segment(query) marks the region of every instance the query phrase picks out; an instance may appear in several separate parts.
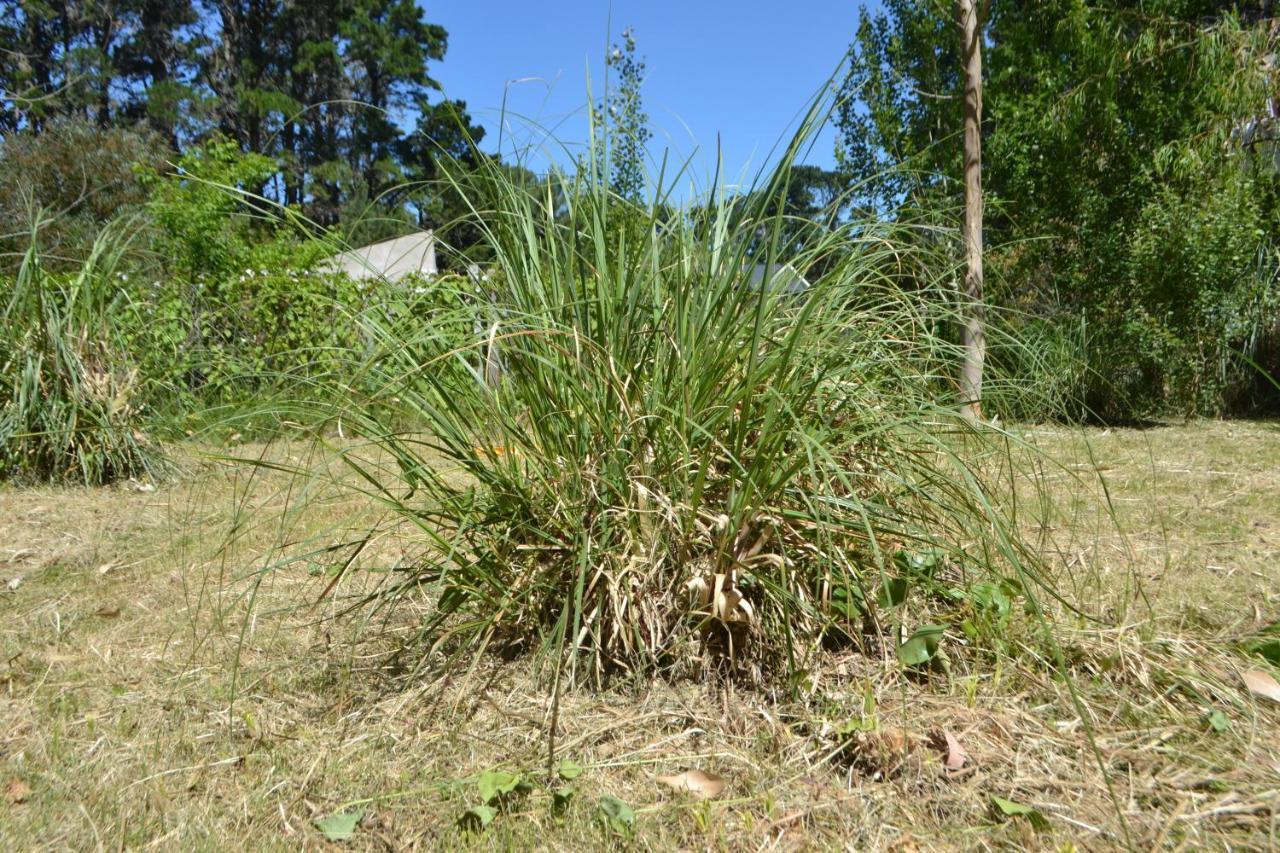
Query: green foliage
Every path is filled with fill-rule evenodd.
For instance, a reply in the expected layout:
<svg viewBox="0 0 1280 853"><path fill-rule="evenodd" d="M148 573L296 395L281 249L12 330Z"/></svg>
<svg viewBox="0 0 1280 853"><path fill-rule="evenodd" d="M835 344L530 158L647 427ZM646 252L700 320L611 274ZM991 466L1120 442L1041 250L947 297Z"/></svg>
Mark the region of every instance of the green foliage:
<svg viewBox="0 0 1280 853"><path fill-rule="evenodd" d="M635 810L625 802L611 795L604 795L599 799L597 808L602 820L609 829L618 835L626 835L630 833L634 826L636 818Z"/></svg>
<svg viewBox="0 0 1280 853"><path fill-rule="evenodd" d="M174 273L189 280L202 276L218 280L244 269L254 245L262 237L254 234L253 208L246 203L245 193L255 193L274 171L273 163L259 154L244 154L234 142L223 138L216 138L180 157L175 173L155 179L153 192L148 203L149 212L158 229L157 249Z"/></svg>
<svg viewBox="0 0 1280 853"><path fill-rule="evenodd" d="M1275 87L1270 22L1242 20L1220 4L1182 0L1142 4L1056 0L1049 3L994 3L987 31L983 181L987 193L988 299L1003 311L993 322L1021 340L1039 339L1044 347L992 347L993 368L1027 387L1047 387L1043 408L1024 394L995 395L1004 415L1095 414L1114 419L1162 412L1211 413L1248 408L1260 399L1261 382L1239 352L1275 371L1276 240L1280 233L1277 180L1265 138L1245 146L1238 131L1263 116ZM837 154L850 186L864 190L866 204L888 211L923 207L943 211L959 201L961 102L958 38L947 6L921 0L890 0L881 13L863 13L837 122L841 133Z"/></svg>
<svg viewBox="0 0 1280 853"><path fill-rule="evenodd" d="M460 817L458 823L464 829L474 831L486 829L500 814L514 812L534 790L534 784L520 772L491 768L481 773L475 780L475 786L482 803L468 807ZM548 785L546 791L550 796L552 814L562 814L568 806L575 792L571 787L561 786L552 788ZM560 778L575 778L581 774L581 768L571 762L562 762ZM578 768L577 773L567 776L562 771L566 765Z"/></svg>
<svg viewBox="0 0 1280 853"><path fill-rule="evenodd" d="M361 346L354 318L381 290L324 270L322 262L337 246L321 238L304 239L251 191L271 172L271 163L261 156L241 153L235 143L216 139L181 158L176 174L157 180L148 208L155 227L155 246L164 262L153 282L136 281L131 293L150 320L131 330L129 342L156 397L189 409L192 396L204 404L241 401L277 389L314 383L325 377L333 388L342 384L335 376L358 360Z"/></svg>
<svg viewBox="0 0 1280 853"><path fill-rule="evenodd" d="M838 134L835 154L838 167L856 189L857 201L866 209L888 212L906 201L913 201L960 172L961 152L959 141L961 111L957 97L962 88L962 65L958 32L949 17L949 7L923 0L886 0L877 14L862 8L854 42L850 45L848 73L842 84L835 116Z"/></svg>
<svg viewBox="0 0 1280 853"><path fill-rule="evenodd" d="M995 795L991 795L990 800L996 813L1004 819L1019 818L1026 820L1033 829L1039 832L1047 832L1051 828L1047 819L1038 809Z"/></svg>
<svg viewBox="0 0 1280 853"><path fill-rule="evenodd" d="M6 294L0 321L0 476L27 482L49 481L99 485L120 479L155 474L159 465L157 453L142 431L137 372L121 343L118 330L130 309L115 267L128 238L119 228L103 230L88 255L73 272L58 274L45 269L39 235L47 220L36 213L23 261L15 276L4 281Z"/></svg>
<svg viewBox="0 0 1280 853"><path fill-rule="evenodd" d="M0 133L24 127L42 129L48 122L67 115L90 118L103 129L114 122L127 125L142 118L169 140L176 137L200 109L195 77L199 49L205 42L195 25L200 17L197 5L181 0L124 0L108 3L77 1L50 3L35 0L4 0L0 5L0 34L10 57L0 68Z"/></svg>
<svg viewBox="0 0 1280 853"><path fill-rule="evenodd" d="M557 775L562 779L566 781L571 781L582 775L583 769L581 765L567 758L562 760L557 767Z"/></svg>
<svg viewBox="0 0 1280 853"><path fill-rule="evenodd" d="M477 789L484 803L493 803L516 792L525 785L520 774L504 770L491 769L481 774L477 781Z"/></svg>
<svg viewBox="0 0 1280 853"><path fill-rule="evenodd" d="M1139 344L1139 353L1113 353L1108 363L1120 368L1136 362L1163 379L1163 399L1178 411L1189 414L1221 412L1249 389L1241 386L1240 374L1253 372L1235 358L1238 351L1254 356L1258 344L1274 331L1280 319L1280 285L1271 243L1280 235L1280 206L1276 206L1275 181L1235 170L1224 175L1211 187L1198 180L1188 191L1165 187L1144 205L1135 224L1128 251L1131 304L1118 306Z"/></svg>
<svg viewBox="0 0 1280 853"><path fill-rule="evenodd" d="M354 836L356 828L364 815L364 809L355 809L355 810L335 813L327 817L315 821L315 825L329 841L344 841L349 840Z"/></svg>
<svg viewBox="0 0 1280 853"><path fill-rule="evenodd" d="M1273 665L1280 666L1280 623L1274 623L1264 628L1248 639L1241 646L1246 653L1259 656L1265 659Z"/></svg>
<svg viewBox="0 0 1280 853"><path fill-rule="evenodd" d="M42 264L49 270L72 269L89 253L104 223L115 218L139 213L146 204L149 188L148 177L160 171L169 153L160 138L148 132L121 128L102 129L83 119L65 117L49 122L39 134L30 129L5 135L0 141L0 271L13 274L25 257L33 208L48 210L40 233Z"/></svg>
<svg viewBox="0 0 1280 853"><path fill-rule="evenodd" d="M316 0L302 4L273 0L229 0L202 6L177 0L120 0L110 3L75 0L53 4L36 0L2 0L0 32L8 57L0 67L0 134L26 129L40 135L68 116L90 121L100 129L147 124L174 149L188 149L218 131L243 151L270 157L277 197L327 227L371 204L391 216L411 214L404 182L435 180L440 161L469 157L484 131L472 124L464 103L441 98L428 66L444 58L448 35L411 0ZM430 188L419 185L416 195L430 197Z"/></svg>
<svg viewBox="0 0 1280 853"><path fill-rule="evenodd" d="M941 641L945 630L942 626L932 625L922 625L903 643L897 648L897 656L904 666L911 667L919 667L930 663L938 654Z"/></svg>
<svg viewBox="0 0 1280 853"><path fill-rule="evenodd" d="M1230 718L1221 710L1215 709L1206 716L1206 721L1213 732L1221 734L1227 732L1230 728Z"/></svg>
<svg viewBox="0 0 1280 853"><path fill-rule="evenodd" d="M593 109L593 136L595 149L590 168L597 171L596 179L603 182L604 172L608 168L610 189L620 198L639 203L645 188L646 164L646 144L653 134L648 127L648 116L643 107L642 95L645 67L644 61L636 57L636 44L632 28L628 27L622 32L623 44L611 46L605 67L616 74L616 81L611 80L601 107Z"/></svg>
<svg viewBox="0 0 1280 853"><path fill-rule="evenodd" d="M469 808L460 819L459 823L465 829L477 830L486 828L498 814L497 809L487 805L477 805Z"/></svg>

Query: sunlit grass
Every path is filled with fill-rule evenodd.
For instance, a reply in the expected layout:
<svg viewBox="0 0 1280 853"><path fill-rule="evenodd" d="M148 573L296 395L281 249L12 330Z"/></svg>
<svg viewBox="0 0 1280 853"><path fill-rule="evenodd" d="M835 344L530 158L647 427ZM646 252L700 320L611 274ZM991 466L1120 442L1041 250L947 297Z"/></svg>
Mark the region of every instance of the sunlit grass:
<svg viewBox="0 0 1280 853"><path fill-rule="evenodd" d="M125 222L101 230L88 254L70 274L49 273L42 256L41 231L47 224L42 213L36 212L22 263L7 287L0 316L0 477L26 481L76 482L93 485L154 473L160 463L156 449L144 435L139 376L122 344L121 323L128 310L127 297L115 277L119 258L129 243Z"/></svg>

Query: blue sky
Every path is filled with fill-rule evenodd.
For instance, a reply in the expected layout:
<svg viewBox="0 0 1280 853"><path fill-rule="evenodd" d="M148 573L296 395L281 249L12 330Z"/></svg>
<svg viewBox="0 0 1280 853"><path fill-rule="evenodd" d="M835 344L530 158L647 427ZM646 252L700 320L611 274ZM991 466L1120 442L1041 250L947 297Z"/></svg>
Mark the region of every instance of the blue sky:
<svg viewBox="0 0 1280 853"><path fill-rule="evenodd" d="M560 141L579 143L586 138L587 77L597 91L602 80L605 49L627 25L634 27L638 53L648 61L643 99L655 137L649 148L655 156L666 147L682 158L692 155L697 186L706 189L714 166L718 133L728 182L763 165L771 149L797 120L799 111L837 68L853 36L860 4L855 0L792 0L785 2L706 0L554 0L550 2L454 2L421 2L427 20L447 28L450 44L444 61L431 68L448 97L464 99L472 116L488 131L483 148L494 151L505 89L508 110L554 128ZM834 133L826 131L806 161L827 167L833 163ZM528 127L512 121L516 139L529 140ZM545 168L545 158L532 165Z"/></svg>

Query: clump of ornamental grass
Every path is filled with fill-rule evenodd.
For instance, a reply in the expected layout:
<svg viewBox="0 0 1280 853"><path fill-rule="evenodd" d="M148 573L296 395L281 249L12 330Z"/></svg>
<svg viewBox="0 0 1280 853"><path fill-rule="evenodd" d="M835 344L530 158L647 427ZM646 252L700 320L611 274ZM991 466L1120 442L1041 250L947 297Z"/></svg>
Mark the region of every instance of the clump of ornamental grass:
<svg viewBox="0 0 1280 853"><path fill-rule="evenodd" d="M69 272L55 274L46 269L40 241L44 220L37 215L17 274L6 281L0 325L0 477L26 482L51 482L99 485L122 479L152 475L157 467L157 451L142 431L138 373L123 352L118 327L127 307L127 297L115 271L129 240L118 225L100 231L87 256Z"/></svg>
<svg viewBox="0 0 1280 853"><path fill-rule="evenodd" d="M921 625L919 614L962 599L968 608L1003 607L1045 583L1034 554L1019 540L1003 500L969 461L992 440L957 417L948 373L960 358L947 341L949 261L912 255L929 241L903 240L892 225L870 221L808 231L804 242L774 201L785 196L797 143L753 191L674 209L661 186L647 206L618 198L583 170L532 186L489 164L454 180L493 259L486 280L459 284L453 321L471 317L475 334L464 346L438 329L458 322L388 323L367 315L379 391L343 416L348 430L369 439L395 461L395 475L348 456L372 495L431 537L434 545L377 596L384 603L425 588L437 602L419 637L427 659L441 665L487 651L539 651L572 680L598 682L614 672L698 673L710 666L755 678L798 672L824 645L853 643L921 667L930 665L949 637L963 643L961 619Z"/></svg>

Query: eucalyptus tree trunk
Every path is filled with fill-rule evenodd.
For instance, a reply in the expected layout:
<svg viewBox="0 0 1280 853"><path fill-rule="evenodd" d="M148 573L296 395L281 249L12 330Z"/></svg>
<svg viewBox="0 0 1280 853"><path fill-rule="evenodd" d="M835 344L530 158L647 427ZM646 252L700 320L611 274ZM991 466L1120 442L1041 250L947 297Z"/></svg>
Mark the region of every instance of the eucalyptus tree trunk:
<svg viewBox="0 0 1280 853"><path fill-rule="evenodd" d="M960 377L960 401L964 417L975 421L981 418L982 385L986 346L985 330L986 314L983 292L983 202L981 182L981 124L982 100L981 15L977 0L956 0L956 13L962 32L962 55L964 63L964 154L963 163L965 198L965 211L963 233L967 264L964 286L964 360Z"/></svg>

